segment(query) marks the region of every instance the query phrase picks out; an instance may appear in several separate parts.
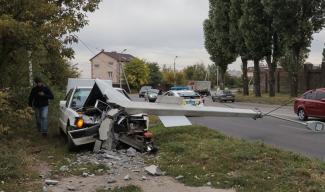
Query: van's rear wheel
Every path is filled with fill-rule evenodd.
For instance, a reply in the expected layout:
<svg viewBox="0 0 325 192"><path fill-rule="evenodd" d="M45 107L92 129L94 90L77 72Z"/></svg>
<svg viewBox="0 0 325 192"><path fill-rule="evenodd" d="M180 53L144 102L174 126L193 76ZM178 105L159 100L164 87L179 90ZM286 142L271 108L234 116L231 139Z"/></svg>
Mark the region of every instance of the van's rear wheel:
<svg viewBox="0 0 325 192"><path fill-rule="evenodd" d="M309 118L308 117L303 109L299 109L298 112L298 116L299 120L304 121L305 121Z"/></svg>

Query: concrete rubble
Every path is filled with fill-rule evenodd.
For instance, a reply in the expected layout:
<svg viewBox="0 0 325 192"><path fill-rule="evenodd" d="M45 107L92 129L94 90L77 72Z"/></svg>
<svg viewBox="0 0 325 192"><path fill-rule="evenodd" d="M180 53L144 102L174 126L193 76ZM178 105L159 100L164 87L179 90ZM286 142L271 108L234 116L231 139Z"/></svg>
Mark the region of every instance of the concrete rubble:
<svg viewBox="0 0 325 192"><path fill-rule="evenodd" d="M63 172L67 171L71 171L75 167L81 167L77 169L82 172L81 177L89 177L94 176L98 174L102 174L107 175L106 183L103 183L104 186L111 186L122 179L123 182L126 182L132 179L136 180L141 181L151 180L153 176L159 176L164 174L156 165L146 166L143 157L148 155L139 152L133 148L129 147L126 151L125 149L113 151L109 150L104 150L102 149L97 152L83 152L76 155L76 160L72 160L65 165L59 167L59 171ZM104 165L107 169L100 168L95 170L89 170L82 166L89 163L95 165ZM72 183L68 186L65 187L66 191L78 191L75 184ZM45 182L46 183L45 187L50 186L56 185L59 181L51 180L46 179Z"/></svg>
<svg viewBox="0 0 325 192"><path fill-rule="evenodd" d="M149 166L144 168L146 172L150 174L151 175L155 176L159 176L163 175L163 172L155 165L151 165Z"/></svg>
<svg viewBox="0 0 325 192"><path fill-rule="evenodd" d="M47 179L45 180L45 184L50 185L57 185L59 182L60 181Z"/></svg>

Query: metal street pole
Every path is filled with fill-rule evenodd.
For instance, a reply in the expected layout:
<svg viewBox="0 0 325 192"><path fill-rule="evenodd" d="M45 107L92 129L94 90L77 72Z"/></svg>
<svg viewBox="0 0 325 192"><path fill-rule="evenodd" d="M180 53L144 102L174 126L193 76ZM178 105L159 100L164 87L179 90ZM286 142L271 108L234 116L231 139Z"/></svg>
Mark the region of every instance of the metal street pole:
<svg viewBox="0 0 325 192"><path fill-rule="evenodd" d="M174 61L174 86L176 86L176 69L175 68L176 60L178 57L179 56L175 56Z"/></svg>
<svg viewBox="0 0 325 192"><path fill-rule="evenodd" d="M124 49L124 50L120 52L119 57L119 62L118 60L119 64L119 80L120 88L122 88L122 79L121 75L122 65L121 58L121 54L123 54L123 52L124 52L128 49Z"/></svg>

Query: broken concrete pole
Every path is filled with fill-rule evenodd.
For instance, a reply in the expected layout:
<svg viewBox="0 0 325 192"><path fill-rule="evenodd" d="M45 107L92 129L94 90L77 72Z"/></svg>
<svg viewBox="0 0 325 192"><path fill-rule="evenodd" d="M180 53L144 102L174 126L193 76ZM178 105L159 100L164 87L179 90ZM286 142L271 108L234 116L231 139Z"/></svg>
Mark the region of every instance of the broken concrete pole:
<svg viewBox="0 0 325 192"><path fill-rule="evenodd" d="M96 153L97 153L101 150L102 142L101 140L96 140L94 145L93 152Z"/></svg>
<svg viewBox="0 0 325 192"><path fill-rule="evenodd" d="M151 175L157 176L161 176L162 174L161 170L155 165L150 165L152 166L145 167L145 171Z"/></svg>
<svg viewBox="0 0 325 192"><path fill-rule="evenodd" d="M45 184L50 185L57 185L59 182L60 181L47 179L46 181L45 179Z"/></svg>
<svg viewBox="0 0 325 192"><path fill-rule="evenodd" d="M113 148L114 137L113 134L112 130L114 125L114 121L112 119L106 118L101 124L100 128L99 129L99 139L103 141L102 144L102 148L108 150L112 150Z"/></svg>
<svg viewBox="0 0 325 192"><path fill-rule="evenodd" d="M127 151L127 156L131 157L135 157L137 152L134 148L130 147Z"/></svg>

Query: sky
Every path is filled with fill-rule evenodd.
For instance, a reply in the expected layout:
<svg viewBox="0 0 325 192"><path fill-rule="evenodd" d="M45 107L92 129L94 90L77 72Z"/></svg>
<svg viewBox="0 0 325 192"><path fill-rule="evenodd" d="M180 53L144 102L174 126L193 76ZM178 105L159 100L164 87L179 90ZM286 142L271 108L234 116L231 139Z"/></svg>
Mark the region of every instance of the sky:
<svg viewBox="0 0 325 192"><path fill-rule="evenodd" d="M80 31L77 35L82 42L73 45L75 52L75 58L72 62L77 64L82 73L81 77L90 78L90 63L89 59L102 50L120 52L125 49L127 53L150 62L158 62L161 66L164 64L171 68L174 62L175 56L178 56L176 60L176 69L180 70L189 65L203 62L205 65L212 64L208 54L204 47L203 22L208 16L209 5L208 0L108 0L104 0L99 4L99 8L96 12L88 14L89 24ZM322 58L321 54L325 41L325 29L319 33L314 35L314 39L309 57L306 61L316 64L320 64ZM232 70L240 70L240 59L228 66Z"/></svg>

